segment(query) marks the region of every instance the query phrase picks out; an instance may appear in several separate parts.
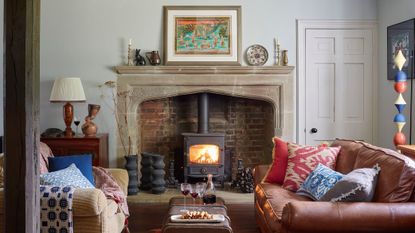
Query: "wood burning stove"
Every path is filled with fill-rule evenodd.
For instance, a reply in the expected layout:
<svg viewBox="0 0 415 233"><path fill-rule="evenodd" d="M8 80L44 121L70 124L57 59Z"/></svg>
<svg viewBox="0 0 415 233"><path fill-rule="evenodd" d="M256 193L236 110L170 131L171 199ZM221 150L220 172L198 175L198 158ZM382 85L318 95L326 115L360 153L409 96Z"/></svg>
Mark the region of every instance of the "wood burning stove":
<svg viewBox="0 0 415 233"><path fill-rule="evenodd" d="M184 181L187 182L188 178L191 177L199 178L206 177L207 174L211 174L219 181L223 184L225 168L224 170L225 155L224 150L225 138L225 134L221 133L209 133L209 97L207 93L201 93L198 97L198 133L183 133L184 139Z"/></svg>

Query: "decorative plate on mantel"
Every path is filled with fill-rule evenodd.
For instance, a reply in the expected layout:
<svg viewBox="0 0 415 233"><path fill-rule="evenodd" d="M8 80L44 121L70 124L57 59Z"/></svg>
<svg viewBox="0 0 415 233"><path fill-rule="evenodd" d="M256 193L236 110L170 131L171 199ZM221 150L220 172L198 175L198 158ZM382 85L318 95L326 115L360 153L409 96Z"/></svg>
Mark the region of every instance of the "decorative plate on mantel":
<svg viewBox="0 0 415 233"><path fill-rule="evenodd" d="M268 58L268 53L264 46L257 44L249 46L246 53L246 55L247 61L249 65L257 66L261 66L265 64L267 62Z"/></svg>

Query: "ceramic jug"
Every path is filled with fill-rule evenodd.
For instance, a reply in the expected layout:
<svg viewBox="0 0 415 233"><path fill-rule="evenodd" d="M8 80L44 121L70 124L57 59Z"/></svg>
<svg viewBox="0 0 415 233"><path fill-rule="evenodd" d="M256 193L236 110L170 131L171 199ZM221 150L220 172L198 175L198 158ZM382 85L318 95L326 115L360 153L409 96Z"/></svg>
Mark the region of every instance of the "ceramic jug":
<svg viewBox="0 0 415 233"><path fill-rule="evenodd" d="M159 54L159 52L157 51L153 51L151 52L147 52L146 55L147 59L149 60L150 64L154 66L159 65L161 64L161 60Z"/></svg>

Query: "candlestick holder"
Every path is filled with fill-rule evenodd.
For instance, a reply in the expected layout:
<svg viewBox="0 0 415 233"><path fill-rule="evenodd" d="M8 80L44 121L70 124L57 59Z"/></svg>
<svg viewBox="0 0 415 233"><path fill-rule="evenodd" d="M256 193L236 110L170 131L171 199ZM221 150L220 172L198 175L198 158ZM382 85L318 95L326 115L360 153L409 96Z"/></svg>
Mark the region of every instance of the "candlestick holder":
<svg viewBox="0 0 415 233"><path fill-rule="evenodd" d="M280 45L278 44L276 44L276 49L274 51L275 64L276 66L280 66L281 64L280 48Z"/></svg>
<svg viewBox="0 0 415 233"><path fill-rule="evenodd" d="M133 66L134 64L133 65L132 53L131 44L128 44L128 58L127 65L129 66Z"/></svg>

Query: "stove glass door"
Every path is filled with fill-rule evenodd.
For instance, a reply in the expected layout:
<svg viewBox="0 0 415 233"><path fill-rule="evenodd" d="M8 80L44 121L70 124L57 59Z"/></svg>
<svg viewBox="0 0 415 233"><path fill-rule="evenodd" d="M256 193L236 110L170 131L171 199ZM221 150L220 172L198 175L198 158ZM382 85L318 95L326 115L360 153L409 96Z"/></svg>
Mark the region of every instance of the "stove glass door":
<svg viewBox="0 0 415 233"><path fill-rule="evenodd" d="M189 151L189 160L190 164L208 164L215 165L219 164L220 149L218 145L208 144L198 144L190 146Z"/></svg>

